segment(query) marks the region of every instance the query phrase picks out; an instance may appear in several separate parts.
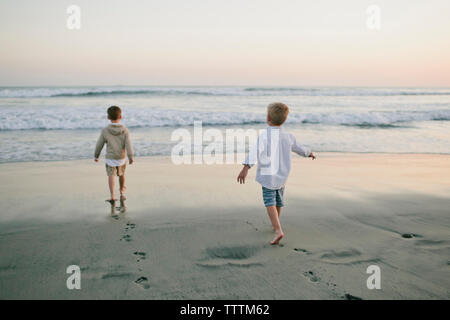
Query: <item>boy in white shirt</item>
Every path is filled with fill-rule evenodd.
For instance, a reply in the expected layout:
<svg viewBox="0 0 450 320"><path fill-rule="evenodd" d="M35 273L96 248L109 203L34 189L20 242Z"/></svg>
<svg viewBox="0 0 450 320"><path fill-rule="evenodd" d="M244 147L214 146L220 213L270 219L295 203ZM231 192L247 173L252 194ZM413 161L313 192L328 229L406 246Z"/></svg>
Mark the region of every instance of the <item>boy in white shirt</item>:
<svg viewBox="0 0 450 320"><path fill-rule="evenodd" d="M256 181L262 185L264 203L271 221L273 229L276 234L275 238L271 242L272 245L278 244L284 235L279 220L281 209L284 205L283 198L285 183L288 177L291 165L291 152L294 152L305 157L309 157L315 160L315 155L307 148L298 143L293 135L285 131L281 126L286 120L290 109L284 103L273 103L268 106L267 121L269 127L259 135L257 145L250 149L249 154L244 163L244 167L238 175L237 179L240 184L244 184L249 169L258 161L256 177Z"/></svg>

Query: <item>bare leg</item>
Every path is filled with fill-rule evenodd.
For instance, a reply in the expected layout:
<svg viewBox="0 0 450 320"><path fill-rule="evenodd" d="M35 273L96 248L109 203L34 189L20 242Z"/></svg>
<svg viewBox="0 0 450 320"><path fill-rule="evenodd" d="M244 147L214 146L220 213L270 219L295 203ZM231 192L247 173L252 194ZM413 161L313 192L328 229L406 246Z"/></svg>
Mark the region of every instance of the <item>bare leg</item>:
<svg viewBox="0 0 450 320"><path fill-rule="evenodd" d="M278 207L277 205L276 209L278 214L278 217L280 217L282 207Z"/></svg>
<svg viewBox="0 0 450 320"><path fill-rule="evenodd" d="M278 216L278 212L275 206L270 206L265 208L267 208L267 211L272 224L272 226L276 234L275 238L271 241L271 244L276 245L274 244L278 244L281 239L282 239L284 235L282 230L281 227Z"/></svg>
<svg viewBox="0 0 450 320"><path fill-rule="evenodd" d="M106 201L109 202L111 206L111 215L114 216L115 216L115 177L113 176L108 176L108 182L110 191L111 199Z"/></svg>
<svg viewBox="0 0 450 320"><path fill-rule="evenodd" d="M119 176L120 192L120 193L122 196L125 192L125 175L121 175L123 176Z"/></svg>
<svg viewBox="0 0 450 320"><path fill-rule="evenodd" d="M279 218L281 213L281 208L283 207L278 207L278 205L276 208L278 215ZM274 227L272 227L272 231L275 232L276 231Z"/></svg>
<svg viewBox="0 0 450 320"><path fill-rule="evenodd" d="M121 176L119 176L120 192L120 209L123 214L126 210L126 207L125 202L126 198L124 194L126 188L125 185L125 176L123 175Z"/></svg>
<svg viewBox="0 0 450 320"><path fill-rule="evenodd" d="M115 177L113 176L108 176L108 182L111 196L111 200L115 200Z"/></svg>

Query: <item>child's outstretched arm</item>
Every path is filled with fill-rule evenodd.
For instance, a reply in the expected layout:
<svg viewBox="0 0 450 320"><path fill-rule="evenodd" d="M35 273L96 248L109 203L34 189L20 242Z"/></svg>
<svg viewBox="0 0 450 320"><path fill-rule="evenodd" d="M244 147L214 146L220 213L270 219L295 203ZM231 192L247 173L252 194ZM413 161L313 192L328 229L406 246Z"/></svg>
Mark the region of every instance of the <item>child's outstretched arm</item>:
<svg viewBox="0 0 450 320"><path fill-rule="evenodd" d="M297 142L295 137L293 135L292 137L293 141L292 146L292 151L300 155L305 157L309 157L313 160L316 158L313 152L308 148L304 146Z"/></svg>
<svg viewBox="0 0 450 320"><path fill-rule="evenodd" d="M102 131L97 141L95 150L94 155L94 159L97 163L99 158L104 145L106 142L106 141L103 135L103 131Z"/></svg>

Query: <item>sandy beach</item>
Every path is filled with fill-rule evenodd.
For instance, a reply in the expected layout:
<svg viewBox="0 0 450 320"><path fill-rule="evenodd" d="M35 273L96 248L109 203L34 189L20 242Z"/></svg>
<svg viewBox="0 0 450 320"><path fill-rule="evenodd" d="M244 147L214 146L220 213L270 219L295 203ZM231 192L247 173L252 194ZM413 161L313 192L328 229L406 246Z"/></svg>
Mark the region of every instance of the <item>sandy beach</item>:
<svg viewBox="0 0 450 320"><path fill-rule="evenodd" d="M95 164L92 160L10 163L0 165L0 189L2 208L0 218L0 299L345 299L351 297L366 299L449 299L450 292L450 155L320 153L315 161L294 157L291 174L287 184L285 197L286 205L280 218L286 234L280 246L268 245L273 236L268 218L263 206L260 186L254 180L255 170L251 170L247 185L237 185L236 178L241 165L173 165L169 157L137 158L135 164L127 168L127 212L114 219L104 201L108 196L104 163ZM66 267L77 264L81 269L81 290L68 290L66 286ZM381 271L381 289L369 290L366 285L368 265L378 265Z"/></svg>

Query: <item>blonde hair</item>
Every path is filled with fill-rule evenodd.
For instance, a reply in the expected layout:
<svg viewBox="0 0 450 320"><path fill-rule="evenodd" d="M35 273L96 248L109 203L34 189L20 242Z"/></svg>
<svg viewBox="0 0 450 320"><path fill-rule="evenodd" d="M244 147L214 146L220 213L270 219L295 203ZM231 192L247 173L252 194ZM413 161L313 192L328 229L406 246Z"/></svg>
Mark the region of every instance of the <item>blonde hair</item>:
<svg viewBox="0 0 450 320"><path fill-rule="evenodd" d="M276 103L271 103L268 107L268 115L270 116L270 120L272 124L277 125L281 125L286 121L289 111L289 110L288 106L284 104L279 102L274 102Z"/></svg>

